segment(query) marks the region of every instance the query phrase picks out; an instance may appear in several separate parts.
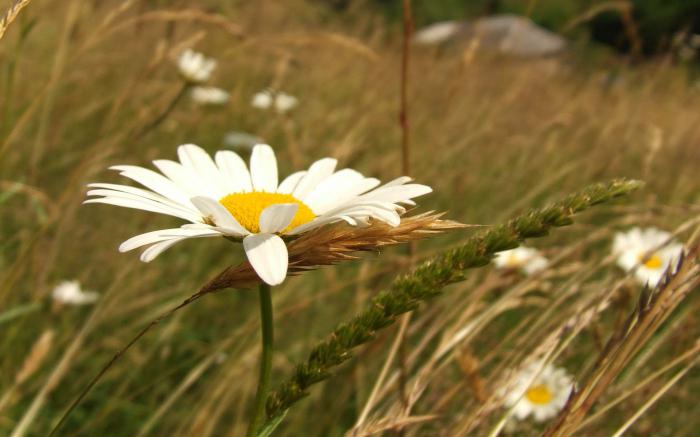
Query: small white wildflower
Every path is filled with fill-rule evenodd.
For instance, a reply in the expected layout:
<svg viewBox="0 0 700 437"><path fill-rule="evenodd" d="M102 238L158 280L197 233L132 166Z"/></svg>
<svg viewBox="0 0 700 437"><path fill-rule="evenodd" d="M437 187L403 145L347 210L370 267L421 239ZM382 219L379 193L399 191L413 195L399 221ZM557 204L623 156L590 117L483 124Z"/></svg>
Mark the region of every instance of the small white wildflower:
<svg viewBox="0 0 700 437"><path fill-rule="evenodd" d="M244 150L251 151L256 144L264 143L263 139L255 135L249 133L237 131L229 131L224 137L223 141L225 146L229 148L236 149L240 149Z"/></svg>
<svg viewBox="0 0 700 437"><path fill-rule="evenodd" d="M636 227L624 233L620 232L616 234L613 245L613 253L618 256L617 264L626 271L634 271L635 278L642 284L648 284L652 287L656 286L669 266L676 264L682 253L683 245L672 239L672 234L653 227L642 229Z"/></svg>
<svg viewBox="0 0 700 437"><path fill-rule="evenodd" d="M197 86L192 88L191 92L191 96L195 103L202 105L222 105L228 102L230 96L228 92L220 88L212 87Z"/></svg>
<svg viewBox="0 0 700 437"><path fill-rule="evenodd" d="M261 109L269 109L273 104L273 96L271 90L263 90L263 91L256 93L253 97L251 101L251 105L256 108Z"/></svg>
<svg viewBox="0 0 700 437"><path fill-rule="evenodd" d="M298 105L298 99L291 95L281 92L277 92L270 89L267 89L255 94L251 100L251 105L256 108L265 110L270 109L274 109L277 113L284 114Z"/></svg>
<svg viewBox="0 0 700 437"><path fill-rule="evenodd" d="M435 45L444 43L455 37L459 34L464 31L466 27L465 23L458 21L445 21L432 24L416 32L413 38L414 42L419 45Z"/></svg>
<svg viewBox="0 0 700 437"><path fill-rule="evenodd" d="M542 362L535 362L523 369L514 384L505 395L505 403L508 408L513 407L513 415L520 420L532 415L536 421L542 422L556 416L566 403L574 384L571 378L564 369L555 367L547 364L538 375L537 373L542 366Z"/></svg>
<svg viewBox="0 0 700 437"><path fill-rule="evenodd" d="M281 92L277 94L275 102L275 109L278 113L282 114L287 112L292 109L298 105L298 99L295 97L285 93Z"/></svg>
<svg viewBox="0 0 700 437"><path fill-rule="evenodd" d="M57 302L70 305L85 305L94 303L99 298L99 294L93 291L88 291L82 290L79 281L75 280L73 281L64 281L58 284L52 291L52 298Z"/></svg>
<svg viewBox="0 0 700 437"><path fill-rule="evenodd" d="M528 275L533 275L547 268L549 264L548 260L536 249L523 246L497 253L494 259L494 263L498 269L520 269Z"/></svg>
<svg viewBox="0 0 700 437"><path fill-rule="evenodd" d="M217 63L214 59L205 57L202 53L196 52L190 49L186 49L178 58L178 67L181 75L187 82L194 83L201 83L206 82L210 78L213 71L216 67Z"/></svg>

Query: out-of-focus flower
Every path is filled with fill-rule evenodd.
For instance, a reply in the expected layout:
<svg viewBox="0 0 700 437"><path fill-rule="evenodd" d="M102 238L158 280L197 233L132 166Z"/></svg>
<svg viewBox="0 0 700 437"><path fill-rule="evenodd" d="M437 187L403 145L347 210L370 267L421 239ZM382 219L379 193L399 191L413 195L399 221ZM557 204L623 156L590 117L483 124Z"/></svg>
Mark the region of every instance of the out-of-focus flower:
<svg viewBox="0 0 700 437"><path fill-rule="evenodd" d="M494 264L501 269L519 269L528 275L532 275L545 269L549 264L548 260L536 249L522 246L497 253L494 259Z"/></svg>
<svg viewBox="0 0 700 437"><path fill-rule="evenodd" d="M285 113L297 106L298 102L298 98L285 93L281 92L277 94L275 104L275 110L279 113Z"/></svg>
<svg viewBox="0 0 700 437"><path fill-rule="evenodd" d="M199 84L208 81L217 64L216 60L207 57L201 53L188 49L187 49L178 57L178 67L181 75L188 83Z"/></svg>
<svg viewBox="0 0 700 437"><path fill-rule="evenodd" d="M444 43L448 41L466 30L466 23L459 21L445 21L433 24L419 30L413 37L414 42L419 45L435 45Z"/></svg>
<svg viewBox="0 0 700 437"><path fill-rule="evenodd" d="M542 366L542 362L536 362L526 367L518 376L514 385L505 394L505 405L513 408L513 413L516 418L522 420L531 415L539 422L545 421L557 415L566 403L574 384L571 378L564 369L555 367L551 365L545 365L541 372L537 374Z"/></svg>
<svg viewBox="0 0 700 437"><path fill-rule="evenodd" d="M652 287L656 286L669 266L676 263L681 257L683 245L672 239L672 234L653 227L642 229L635 227L626 232L620 232L616 234L613 244L613 252L617 257L617 264L626 271L634 271L635 278L642 284L648 284Z"/></svg>
<svg viewBox="0 0 700 437"><path fill-rule="evenodd" d="M194 102L201 105L222 105L228 102L230 96L229 93L222 89L217 87L194 86L191 91L191 96Z"/></svg>
<svg viewBox="0 0 700 437"><path fill-rule="evenodd" d="M91 304L97 301L99 294L93 291L86 291L81 288L79 281L75 280L71 281L64 281L60 283L53 289L52 294L53 300L61 304L74 305L84 305Z"/></svg>
<svg viewBox="0 0 700 437"><path fill-rule="evenodd" d="M244 132L234 131L226 133L223 141L225 146L228 148L239 149L250 151L255 145L263 142L262 138L252 134Z"/></svg>
<svg viewBox="0 0 700 437"><path fill-rule="evenodd" d="M147 263L175 244L186 239L206 237L226 237L242 241L248 260L260 279L271 285L281 284L287 276L289 256L285 242L326 225L343 221L353 226L366 226L374 219L394 227L401 224L401 216L406 210L403 205L415 205L411 199L432 192L431 187L411 183L408 177L398 178L380 187L378 179L366 177L351 168L335 171L337 160L327 157L313 163L308 170L294 173L278 184L277 160L270 145L259 144L253 148L249 168L233 151L218 151L213 159L200 147L189 143L178 148L179 162L160 160L153 161L162 174L138 166L122 165L111 167L149 189L145 190L131 186L101 183L91 184L86 203L102 203L144 210L177 217L191 222L178 228L159 230L136 236L122 243L119 250L123 252L147 246L140 258Z"/></svg>
<svg viewBox="0 0 700 437"><path fill-rule="evenodd" d="M261 109L269 109L273 104L274 100L274 96L270 90L266 90L259 92L254 95L251 101L251 105L256 108Z"/></svg>
<svg viewBox="0 0 700 437"><path fill-rule="evenodd" d="M298 105L298 99L291 95L281 92L276 91L269 89L267 89L255 94L251 100L251 105L256 108L266 110L273 109L278 113L283 114L289 111Z"/></svg>

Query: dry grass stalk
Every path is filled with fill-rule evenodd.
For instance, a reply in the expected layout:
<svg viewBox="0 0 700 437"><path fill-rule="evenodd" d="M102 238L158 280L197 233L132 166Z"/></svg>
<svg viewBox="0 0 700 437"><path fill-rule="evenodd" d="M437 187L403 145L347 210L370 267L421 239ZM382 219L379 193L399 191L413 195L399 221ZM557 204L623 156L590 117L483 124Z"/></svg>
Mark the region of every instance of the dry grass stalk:
<svg viewBox="0 0 700 437"><path fill-rule="evenodd" d="M700 352L700 340L698 340L693 347L673 359L659 369L655 371L639 382L632 388L622 393L597 410L596 413L587 417L585 421L581 423L580 430L590 425L602 417L614 407L647 387L669 371L685 361L697 356Z"/></svg>
<svg viewBox="0 0 700 437"><path fill-rule="evenodd" d="M687 256L679 262L676 273L667 275L654 290L644 290L634 311L622 327L615 332L604 349L590 374L578 389L574 392L555 422L546 431L544 436L570 436L579 429L589 410L603 394L605 390L636 354L645 346L652 335L689 293L700 285L700 266L697 261L700 247L696 242Z"/></svg>
<svg viewBox="0 0 700 437"><path fill-rule="evenodd" d="M2 39L6 31L11 23L17 18L19 14L32 0L16 0L10 7L2 18L0 18L0 40Z"/></svg>
<svg viewBox="0 0 700 437"><path fill-rule="evenodd" d="M303 235L288 244L289 258L289 274L299 274L322 266L333 265L345 260L358 259L357 253L375 251L381 248L424 238L428 236L454 229L465 228L469 226L454 221L441 219L442 213L430 212L414 216L402 218L401 224L395 227L379 222L374 222L368 227L354 227L343 224L323 227ZM203 293L213 292L224 288L246 288L258 283L259 278L247 261L237 266L228 268L203 287Z"/></svg>
<svg viewBox="0 0 700 437"><path fill-rule="evenodd" d="M43 332L37 341L36 341L31 350L25 359L22 366L15 379L15 383L18 385L23 383L37 371L46 357L51 348L55 334L53 330L50 329Z"/></svg>
<svg viewBox="0 0 700 437"><path fill-rule="evenodd" d="M0 412L11 403L18 388L32 376L40 367L51 348L55 334L53 330L49 329L44 331L34 344L24 361L22 366L15 376L14 384L0 396Z"/></svg>

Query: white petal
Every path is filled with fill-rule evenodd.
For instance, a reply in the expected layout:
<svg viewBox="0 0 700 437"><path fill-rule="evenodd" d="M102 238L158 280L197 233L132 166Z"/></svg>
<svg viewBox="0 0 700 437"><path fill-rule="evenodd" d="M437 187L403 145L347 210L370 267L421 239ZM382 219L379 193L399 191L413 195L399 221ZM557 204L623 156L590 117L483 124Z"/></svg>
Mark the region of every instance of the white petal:
<svg viewBox="0 0 700 437"><path fill-rule="evenodd" d="M398 226L400 223L400 216L391 206L387 207L387 204L379 203L369 203L363 204L355 205L345 209L341 209L331 214L329 212L327 215L339 217L350 217L358 219L362 219L368 217L380 220L392 226Z"/></svg>
<svg viewBox="0 0 700 437"><path fill-rule="evenodd" d="M198 195L205 195L207 192L206 188L202 182L191 170L186 168L178 162L167 160L154 160L153 164L184 193L187 193L185 197L189 205L189 198Z"/></svg>
<svg viewBox="0 0 700 437"><path fill-rule="evenodd" d="M158 194L151 191L135 187L124 185L105 183L91 183L86 186L93 188L100 188L120 192L133 194L141 197L159 202L168 205L196 213L197 212L188 200L186 205Z"/></svg>
<svg viewBox="0 0 700 437"><path fill-rule="evenodd" d="M278 179L277 161L273 150L269 145L263 144L259 144L253 147L250 162L250 170L253 186L256 191L262 191L274 193L277 189Z"/></svg>
<svg viewBox="0 0 700 437"><path fill-rule="evenodd" d="M264 209L260 215L259 222L260 233L276 233L281 231L289 225L298 211L299 205L297 204L275 204Z"/></svg>
<svg viewBox="0 0 700 437"><path fill-rule="evenodd" d="M87 191L87 196L101 196L105 198L118 198L132 200L149 204L169 215L184 218L189 221L198 222L201 218L200 214L195 210L180 205L154 193L143 190L143 193L136 194L131 192L119 191L108 189L95 189Z"/></svg>
<svg viewBox="0 0 700 437"><path fill-rule="evenodd" d="M180 203L186 204L188 200L188 195L183 190L170 180L164 176L145 168L135 166L123 165L110 167L109 168L120 171L121 175L129 178L135 181L157 193Z"/></svg>
<svg viewBox="0 0 700 437"><path fill-rule="evenodd" d="M337 164L337 160L330 158L324 158L312 164L304 177L299 182L293 193L294 197L300 200L304 200L319 184L332 175Z"/></svg>
<svg viewBox="0 0 700 437"><path fill-rule="evenodd" d="M243 244L246 254L251 265L261 279L268 284L273 286L282 283L286 277L288 265L288 252L285 243L279 236L272 234L252 234L244 238Z"/></svg>
<svg viewBox="0 0 700 437"><path fill-rule="evenodd" d="M248 192L252 191L252 186L250 174L244 161L235 153L231 151L218 151L215 156L216 163L224 179L224 184L228 191L228 194L239 192Z"/></svg>
<svg viewBox="0 0 700 437"><path fill-rule="evenodd" d="M146 249L141 255L140 258L141 261L146 263L150 262L163 252L177 243L187 238L185 236L180 238L176 238L164 241L154 244Z"/></svg>
<svg viewBox="0 0 700 437"><path fill-rule="evenodd" d="M218 168L214 163L209 154L200 147L193 144L186 144L178 147L178 156L183 166L191 171L197 179L203 181L209 195L215 198L220 198L227 194Z"/></svg>
<svg viewBox="0 0 700 437"><path fill-rule="evenodd" d="M426 185L414 184L408 184L388 187L384 186L362 196L363 199L367 200L384 202L395 203L400 202L432 192L432 188Z"/></svg>
<svg viewBox="0 0 700 437"><path fill-rule="evenodd" d="M218 236L222 234L211 228L203 228L199 229L195 228L175 228L173 229L165 229L146 233L135 236L123 242L119 247L119 252L125 252L147 245L167 240L171 240L175 238L184 237L190 238L199 237Z"/></svg>
<svg viewBox="0 0 700 437"><path fill-rule="evenodd" d="M294 228L285 234L288 235L297 235L317 228L331 223L340 221L342 218L335 216L320 216L307 223L301 225Z"/></svg>
<svg viewBox="0 0 700 437"><path fill-rule="evenodd" d="M332 175L316 187L303 201L318 215L323 214L332 209L336 208L358 196L376 187L381 182L374 178L366 178L356 171L348 169L344 169Z"/></svg>
<svg viewBox="0 0 700 437"><path fill-rule="evenodd" d="M83 201L84 204L97 203L107 204L117 206L148 211L177 217L189 221L193 221L191 215L182 213L155 202L149 201L145 199L141 200L131 199L123 197L109 196L111 197L94 198Z"/></svg>
<svg viewBox="0 0 700 437"><path fill-rule="evenodd" d="M413 180L411 177L406 176L402 176L395 179L384 184L383 187L384 188L395 186L403 185Z"/></svg>
<svg viewBox="0 0 700 437"><path fill-rule="evenodd" d="M277 190L277 193L290 194L294 191L298 184L301 179L306 175L307 171L300 171L294 173L290 175L281 182Z"/></svg>
<svg viewBox="0 0 700 437"><path fill-rule="evenodd" d="M238 223L238 222L228 211L225 207L218 202L210 198L201 196L191 198L192 203L200 210L203 215L212 219L217 226L229 230L230 235L237 235L242 236L247 235L251 233Z"/></svg>

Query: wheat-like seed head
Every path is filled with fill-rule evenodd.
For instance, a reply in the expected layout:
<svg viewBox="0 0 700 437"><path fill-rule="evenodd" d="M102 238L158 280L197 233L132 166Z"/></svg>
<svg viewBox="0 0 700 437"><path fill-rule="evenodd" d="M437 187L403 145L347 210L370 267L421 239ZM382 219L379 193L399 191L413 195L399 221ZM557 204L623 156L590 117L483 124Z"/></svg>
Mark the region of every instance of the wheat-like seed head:
<svg viewBox="0 0 700 437"><path fill-rule="evenodd" d="M360 252L377 251L384 247L417 240L453 229L462 229L470 226L450 220L441 219L443 213L428 212L419 215L403 218L398 226L394 227L378 221L373 221L369 226L363 227L350 226L344 223L323 227L302 235L288 244L289 258L289 274L297 274L323 266L332 265L345 260L357 259ZM204 287L205 292L210 292L225 288L244 288L258 283L259 279L248 261L236 266L230 267L217 276Z"/></svg>
<svg viewBox="0 0 700 437"><path fill-rule="evenodd" d="M9 26L17 17L23 8L27 6L32 0L16 0L10 7L5 14L5 15L0 18L0 40L2 39L6 31Z"/></svg>

